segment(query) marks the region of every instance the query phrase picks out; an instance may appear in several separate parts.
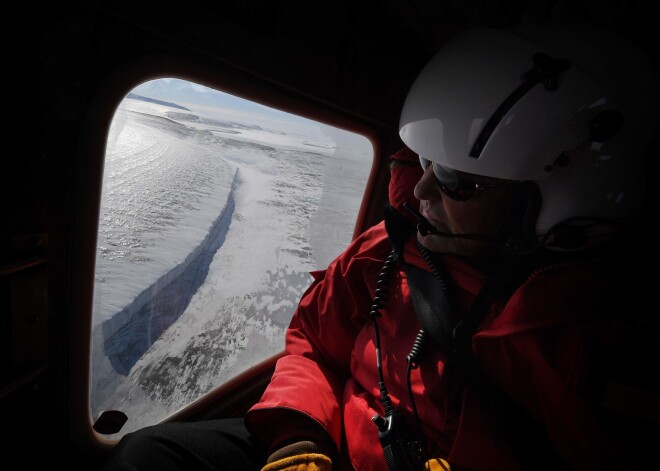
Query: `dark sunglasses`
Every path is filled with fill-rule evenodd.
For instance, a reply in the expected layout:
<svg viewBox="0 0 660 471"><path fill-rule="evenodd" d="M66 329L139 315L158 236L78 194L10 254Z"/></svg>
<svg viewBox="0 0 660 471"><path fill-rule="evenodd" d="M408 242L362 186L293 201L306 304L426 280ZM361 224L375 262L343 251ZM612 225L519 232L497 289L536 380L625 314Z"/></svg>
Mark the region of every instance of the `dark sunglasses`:
<svg viewBox="0 0 660 471"><path fill-rule="evenodd" d="M443 194L456 201L464 202L469 200L479 191L489 187L505 186L513 184L516 182L507 182L492 184L477 183L467 175L452 169L447 168L440 165L427 159L420 157L420 162L424 171L430 165L432 165L433 172L437 183Z"/></svg>

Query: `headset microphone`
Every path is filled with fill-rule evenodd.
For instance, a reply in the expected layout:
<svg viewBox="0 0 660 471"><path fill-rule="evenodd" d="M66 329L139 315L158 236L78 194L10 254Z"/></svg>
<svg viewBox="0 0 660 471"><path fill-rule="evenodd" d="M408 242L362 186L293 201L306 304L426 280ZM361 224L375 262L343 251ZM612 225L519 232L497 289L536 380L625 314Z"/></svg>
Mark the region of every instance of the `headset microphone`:
<svg viewBox="0 0 660 471"><path fill-rule="evenodd" d="M404 202L403 207L413 214L418 219L417 229L422 236L434 235L451 238L489 242L497 245L508 252L519 254L525 254L536 250L539 246L538 244L530 246L514 239L508 239L504 240L500 238L493 237L477 234L456 234L448 232L439 231L418 211L406 202Z"/></svg>
<svg viewBox="0 0 660 471"><path fill-rule="evenodd" d="M407 203L409 202L404 202L403 207L410 212L416 217L418 222L417 229L421 234L425 236L430 234L435 235L445 235L445 234L436 230L425 217L414 208Z"/></svg>

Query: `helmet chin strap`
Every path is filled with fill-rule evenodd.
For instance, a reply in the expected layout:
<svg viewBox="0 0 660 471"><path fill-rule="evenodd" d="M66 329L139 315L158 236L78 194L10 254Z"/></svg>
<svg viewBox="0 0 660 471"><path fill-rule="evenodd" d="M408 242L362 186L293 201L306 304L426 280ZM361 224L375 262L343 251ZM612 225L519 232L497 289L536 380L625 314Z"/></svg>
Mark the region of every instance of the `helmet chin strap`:
<svg viewBox="0 0 660 471"><path fill-rule="evenodd" d="M539 245L547 248L551 250L566 251L571 251L580 250L593 247L599 245L599 241L605 241L618 234L624 222L610 219L586 216L584 217L576 217L563 220L552 227L544 234L540 236Z"/></svg>

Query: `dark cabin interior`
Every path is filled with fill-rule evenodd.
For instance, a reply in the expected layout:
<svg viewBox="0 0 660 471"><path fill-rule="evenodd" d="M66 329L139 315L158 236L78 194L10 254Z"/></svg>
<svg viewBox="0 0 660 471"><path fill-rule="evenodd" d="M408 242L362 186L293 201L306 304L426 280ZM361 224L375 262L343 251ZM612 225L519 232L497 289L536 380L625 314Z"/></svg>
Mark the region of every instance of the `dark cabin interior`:
<svg viewBox="0 0 660 471"><path fill-rule="evenodd" d="M86 365L90 298L97 211L105 135L113 105L146 74L170 72L241 94L262 103L352 129L369 129L375 145L378 166L356 232L378 221L386 197L387 156L401 146L398 136L399 113L407 91L418 71L437 49L463 29L474 25L506 28L524 22L550 18L592 21L626 33L657 62L654 35L657 21L651 1L613 2L544 0L396 1L391 0L312 2L298 0L148 1L99 0L16 5L16 11L5 15L4 42L5 62L3 78L8 142L0 173L2 184L0 246L0 374L0 409L5 427L4 448L27 468L34 462L83 463L95 470L106 448L76 437L86 419L75 405L84 398L85 377L78 377L78 365ZM180 420L239 414L258 396L271 370L265 368L260 375L245 377L182 414Z"/></svg>

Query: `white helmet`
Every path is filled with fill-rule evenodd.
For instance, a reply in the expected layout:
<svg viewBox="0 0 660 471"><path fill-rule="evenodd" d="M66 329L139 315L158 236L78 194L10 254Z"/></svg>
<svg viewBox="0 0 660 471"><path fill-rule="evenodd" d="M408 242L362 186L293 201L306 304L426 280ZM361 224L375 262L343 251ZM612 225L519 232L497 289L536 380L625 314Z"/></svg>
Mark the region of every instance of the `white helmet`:
<svg viewBox="0 0 660 471"><path fill-rule="evenodd" d="M422 70L408 93L400 118L400 135L404 143L421 157L458 171L504 179L535 182L541 193L541 206L535 225L536 236L541 236L563 222L577 218L618 220L633 214L641 204L644 194L643 160L654 131L658 89L655 70L645 56L628 41L611 32L584 25L546 25L511 32L485 28L473 28L461 34L440 50Z"/></svg>

